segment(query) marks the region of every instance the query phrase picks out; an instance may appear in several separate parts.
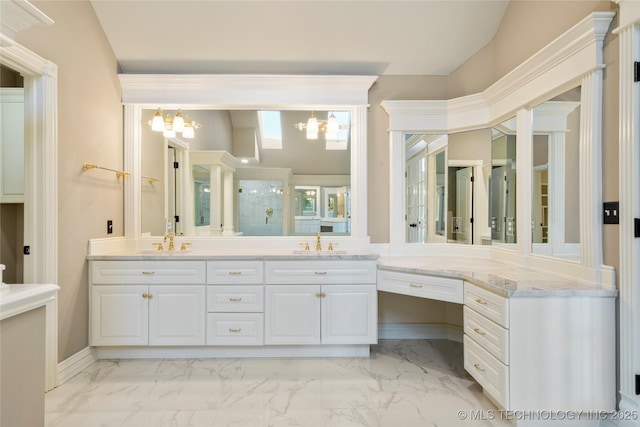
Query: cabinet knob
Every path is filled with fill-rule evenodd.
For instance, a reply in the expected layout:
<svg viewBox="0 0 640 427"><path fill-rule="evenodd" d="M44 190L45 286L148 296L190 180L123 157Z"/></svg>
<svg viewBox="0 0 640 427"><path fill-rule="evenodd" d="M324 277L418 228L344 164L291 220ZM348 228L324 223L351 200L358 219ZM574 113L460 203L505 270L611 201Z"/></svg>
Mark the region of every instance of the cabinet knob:
<svg viewBox="0 0 640 427"><path fill-rule="evenodd" d="M143 298L147 299L148 298L148 294L147 293L143 293L142 296Z"/></svg>
<svg viewBox="0 0 640 427"><path fill-rule="evenodd" d="M318 298L324 298L326 297L326 293L317 293L314 295Z"/></svg>
<svg viewBox="0 0 640 427"><path fill-rule="evenodd" d="M148 294L147 298L150 299L154 298L153 297L153 295L152 294Z"/></svg>

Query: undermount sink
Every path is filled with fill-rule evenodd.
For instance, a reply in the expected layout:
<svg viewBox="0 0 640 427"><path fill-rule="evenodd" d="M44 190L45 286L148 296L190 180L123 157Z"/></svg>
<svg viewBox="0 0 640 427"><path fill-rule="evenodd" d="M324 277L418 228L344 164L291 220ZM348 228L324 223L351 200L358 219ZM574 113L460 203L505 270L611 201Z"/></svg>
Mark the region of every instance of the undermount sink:
<svg viewBox="0 0 640 427"><path fill-rule="evenodd" d="M294 249L293 254L316 256L338 255L342 255L347 254L347 250L295 250Z"/></svg>

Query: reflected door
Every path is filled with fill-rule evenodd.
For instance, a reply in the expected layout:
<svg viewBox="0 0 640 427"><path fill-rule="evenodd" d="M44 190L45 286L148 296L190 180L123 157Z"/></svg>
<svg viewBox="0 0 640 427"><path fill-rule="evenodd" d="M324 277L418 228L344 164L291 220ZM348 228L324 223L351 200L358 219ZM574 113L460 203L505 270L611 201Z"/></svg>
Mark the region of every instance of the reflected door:
<svg viewBox="0 0 640 427"><path fill-rule="evenodd" d="M261 180L240 180L238 191L238 231L244 235L257 236L283 236L283 181Z"/></svg>
<svg viewBox="0 0 640 427"><path fill-rule="evenodd" d="M473 170L472 166L462 168L453 168L455 171L455 212L452 213L452 237L457 243L473 244Z"/></svg>
<svg viewBox="0 0 640 427"><path fill-rule="evenodd" d="M426 168L426 159L424 154L413 157L407 161L406 170L407 191L406 198L407 202L406 211L407 237L407 243L425 243L425 223L425 214Z"/></svg>

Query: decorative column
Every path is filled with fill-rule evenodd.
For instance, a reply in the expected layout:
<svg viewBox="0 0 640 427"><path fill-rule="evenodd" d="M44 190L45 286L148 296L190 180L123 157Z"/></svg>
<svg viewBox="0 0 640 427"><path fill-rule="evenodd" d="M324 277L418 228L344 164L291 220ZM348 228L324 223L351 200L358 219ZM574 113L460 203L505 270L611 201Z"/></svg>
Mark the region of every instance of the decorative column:
<svg viewBox="0 0 640 427"><path fill-rule="evenodd" d="M579 173L580 191L580 209L582 226L580 228L581 264L585 266L599 271L603 263L602 240L602 225L603 221L602 210L602 95L603 73L602 69L598 69L589 73L583 77L581 89L580 139L579 154L580 169Z"/></svg>
<svg viewBox="0 0 640 427"><path fill-rule="evenodd" d="M138 238L141 233L141 188L140 184L141 180L140 174L141 168L141 154L140 149L141 137L142 107L128 104L124 106L124 165L123 169L131 172L132 176L124 181L124 236L129 239Z"/></svg>
<svg viewBox="0 0 640 427"><path fill-rule="evenodd" d="M640 82L634 82L634 62L640 61L640 8L637 1L616 0L620 6L620 26L616 31L619 37L619 176L620 224L619 228L620 254L620 263L618 275L619 303L619 348L620 358L619 363L620 409L640 411L640 396L636 394L636 378L640 373L640 238L635 237L634 228L634 218L640 218Z"/></svg>
<svg viewBox="0 0 640 427"><path fill-rule="evenodd" d="M223 207L224 211L223 224L223 235L234 235L234 213L233 190L233 171L224 169L223 172Z"/></svg>
<svg viewBox="0 0 640 427"><path fill-rule="evenodd" d="M211 234L217 235L222 233L222 206L223 202L222 181L222 169L220 165L212 165L210 171L210 226Z"/></svg>
<svg viewBox="0 0 640 427"><path fill-rule="evenodd" d="M368 235L367 206L367 163L368 159L366 154L367 134L367 106L357 106L352 109L351 124L351 183L351 236L355 239L366 239Z"/></svg>
<svg viewBox="0 0 640 427"><path fill-rule="evenodd" d="M552 250L552 254L555 254L556 249L564 247L565 239L565 134L562 132L553 132L549 134L548 145L548 195L548 243Z"/></svg>

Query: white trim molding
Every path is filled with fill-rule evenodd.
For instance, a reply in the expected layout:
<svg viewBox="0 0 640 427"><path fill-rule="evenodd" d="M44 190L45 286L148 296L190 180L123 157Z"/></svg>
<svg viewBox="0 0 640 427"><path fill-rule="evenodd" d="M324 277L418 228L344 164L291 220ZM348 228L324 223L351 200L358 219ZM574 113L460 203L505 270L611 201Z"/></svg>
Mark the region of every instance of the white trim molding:
<svg viewBox="0 0 640 427"><path fill-rule="evenodd" d="M462 343L463 339L463 329L461 326L446 324L436 324L392 323L382 323L378 325L378 338L381 340L390 339L444 339Z"/></svg>
<svg viewBox="0 0 640 427"><path fill-rule="evenodd" d="M594 12L560 36L501 79L481 93L445 101L437 100L385 100L380 105L389 114L390 162L390 251L393 255L405 253L404 211L405 203L404 174L405 166L403 133L443 134L485 128L517 115L518 152L517 171L518 194L529 194L531 188L532 152L532 108L574 87L581 86L580 172L581 186L580 210L581 220L581 261L561 260L532 254L531 233L531 199L526 197L518 197L517 216L517 229L518 241L513 251L495 247L481 252L499 260L544 268L563 275L570 275L606 289L615 289L615 276L611 268L603 265L601 216L602 194L602 71L605 66L603 59L603 42L615 12Z"/></svg>
<svg viewBox="0 0 640 427"><path fill-rule="evenodd" d="M50 24L54 22L26 1L22 0L1 1L2 12L0 16L2 36L0 40L0 63L20 73L24 78L25 106L25 221L24 238L25 244L31 246L32 255L24 259L24 283L58 283L58 166L57 113L57 65L41 57L13 40L16 31L22 30L36 24ZM46 305L46 375L45 384L47 390L54 388L56 384L58 341L57 322L57 300Z"/></svg>
<svg viewBox="0 0 640 427"><path fill-rule="evenodd" d="M58 386L62 385L93 364L98 361L97 353L92 347L86 347L63 361L59 363L57 368Z"/></svg>
<svg viewBox="0 0 640 427"><path fill-rule="evenodd" d="M619 177L620 223L619 227L620 261L618 276L619 298L619 350L620 358L619 365L620 409L640 411L640 396L636 395L636 376L640 374L640 262L640 239L634 237L634 218L640 218L640 83L634 81L634 62L640 61L640 2L633 0L615 0L620 6L619 26L615 31L619 37L619 63L620 67L619 82Z"/></svg>

